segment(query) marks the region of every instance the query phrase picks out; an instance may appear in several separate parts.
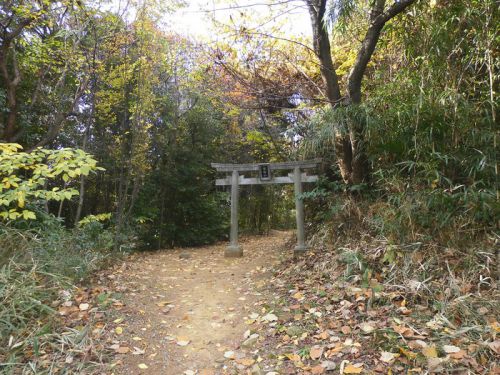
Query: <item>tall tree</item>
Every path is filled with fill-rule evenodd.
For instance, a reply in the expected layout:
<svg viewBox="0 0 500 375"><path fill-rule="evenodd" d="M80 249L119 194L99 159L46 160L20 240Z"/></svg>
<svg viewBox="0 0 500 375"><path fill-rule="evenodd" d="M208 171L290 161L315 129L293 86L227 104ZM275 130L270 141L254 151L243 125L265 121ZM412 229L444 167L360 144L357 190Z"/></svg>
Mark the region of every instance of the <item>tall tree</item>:
<svg viewBox="0 0 500 375"><path fill-rule="evenodd" d="M330 10L328 6L328 0L304 0L307 5L310 15L313 33L313 46L319 62L321 75L324 83L324 94L334 109L341 107L360 104L362 100L362 83L365 72L374 52L384 27L386 23L401 13L417 0L395 0L387 7L387 0L373 0L369 2L368 25L360 46L353 66L348 76L347 83L347 92L342 95L338 77L335 70L331 49L329 33L326 24L328 17L337 17L357 6L361 6L367 1L347 0L335 0ZM363 138L364 124L360 121L350 121L348 130L337 127L335 137L335 144L337 161L343 180L351 185L368 181L369 173L367 157L363 149Z"/></svg>

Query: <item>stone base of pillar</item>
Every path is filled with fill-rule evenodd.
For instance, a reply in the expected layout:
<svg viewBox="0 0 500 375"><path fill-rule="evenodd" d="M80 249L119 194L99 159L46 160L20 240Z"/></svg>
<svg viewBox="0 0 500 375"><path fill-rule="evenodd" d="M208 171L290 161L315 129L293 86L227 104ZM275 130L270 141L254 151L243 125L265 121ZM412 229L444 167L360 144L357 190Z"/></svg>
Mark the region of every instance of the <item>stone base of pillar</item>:
<svg viewBox="0 0 500 375"><path fill-rule="evenodd" d="M302 255L307 251L307 247L306 246L302 246L298 245L294 248L294 257L297 257Z"/></svg>
<svg viewBox="0 0 500 375"><path fill-rule="evenodd" d="M242 257L243 255L243 251L241 247L240 246L236 246L230 245L225 249L225 257Z"/></svg>

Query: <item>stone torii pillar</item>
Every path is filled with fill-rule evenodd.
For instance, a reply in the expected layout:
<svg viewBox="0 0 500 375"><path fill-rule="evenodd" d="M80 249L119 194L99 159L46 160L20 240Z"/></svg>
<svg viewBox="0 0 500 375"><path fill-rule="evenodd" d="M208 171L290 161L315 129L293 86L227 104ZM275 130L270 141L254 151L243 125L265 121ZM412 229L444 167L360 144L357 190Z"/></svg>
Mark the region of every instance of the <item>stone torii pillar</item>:
<svg viewBox="0 0 500 375"><path fill-rule="evenodd" d="M306 251L305 239L304 216L304 204L302 199L299 198L302 193L302 184L300 167L296 166L294 169L293 179L294 181L294 190L296 213L297 237L297 244L294 250L294 255L300 255Z"/></svg>
<svg viewBox="0 0 500 375"><path fill-rule="evenodd" d="M231 179L231 222L230 239L230 243L225 252L225 257L240 257L244 254L241 248L238 244L238 212L239 190L239 172L233 169Z"/></svg>
<svg viewBox="0 0 500 375"><path fill-rule="evenodd" d="M293 183L294 187L296 212L297 234L297 244L294 250L294 255L299 255L304 253L307 249L305 242L304 213L304 204L300 196L302 193L302 182L314 182L318 180L318 175L308 175L301 170L315 168L321 162L321 158L307 161L295 161L279 163L243 164L226 164L212 163L211 165L219 172L232 173L224 178L216 180L216 185L221 186L231 185L231 220L230 243L225 252L225 257L242 257L243 251L238 242L238 211L239 189L239 185L270 184L284 184ZM286 176L273 176L273 170L293 170L293 174L289 174ZM250 177L240 176L240 172L258 172L258 178Z"/></svg>

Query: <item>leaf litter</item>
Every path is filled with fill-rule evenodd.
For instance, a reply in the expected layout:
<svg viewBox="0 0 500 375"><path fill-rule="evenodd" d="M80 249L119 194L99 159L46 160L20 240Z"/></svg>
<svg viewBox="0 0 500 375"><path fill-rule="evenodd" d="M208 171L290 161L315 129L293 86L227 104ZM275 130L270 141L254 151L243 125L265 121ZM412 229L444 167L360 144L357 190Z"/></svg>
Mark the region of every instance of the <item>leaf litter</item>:
<svg viewBox="0 0 500 375"><path fill-rule="evenodd" d="M106 339L116 355L111 365L115 374L134 373L139 365L146 365L148 374L271 374L376 373L384 374L413 373L458 373L493 374L499 372L494 358L499 354L500 342L497 337L500 327L496 319L498 310L491 303L475 308L484 318L481 323L470 326L461 323L459 314L454 320L412 291L416 287L401 288L386 284L387 271L364 276L346 277L346 268L336 252L319 247L299 259L292 259L290 248L282 246L290 234L277 232L272 237L247 238L244 243L245 257L238 259L223 259L224 244L188 250L193 256L188 259L179 259L177 250L133 255L124 265L113 270L100 287L108 293L123 293L123 298L110 300L117 316L111 325L101 321L101 326L112 333ZM93 299L83 300L60 306L61 317L92 313ZM78 308L83 303L89 303L89 310ZM418 281L421 293L426 283Z"/></svg>

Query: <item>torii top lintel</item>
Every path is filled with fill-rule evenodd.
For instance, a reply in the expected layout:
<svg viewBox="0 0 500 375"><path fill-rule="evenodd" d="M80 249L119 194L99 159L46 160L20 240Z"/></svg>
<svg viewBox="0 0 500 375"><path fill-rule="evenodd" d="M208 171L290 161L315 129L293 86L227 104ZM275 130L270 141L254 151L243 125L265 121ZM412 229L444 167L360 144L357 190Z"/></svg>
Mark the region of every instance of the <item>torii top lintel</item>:
<svg viewBox="0 0 500 375"><path fill-rule="evenodd" d="M240 185L273 184L286 184L298 182L314 182L318 180L318 176L315 175L311 176L301 172L302 169L308 169L315 168L321 162L321 158L303 161L293 161L277 163L233 164L227 164L213 163L210 165L219 172L223 172L236 174L235 180L230 174L224 178L220 178L215 180L216 186L226 186L235 184ZM294 173L287 176L272 176L272 170L294 170ZM246 177L240 174L240 172L251 172L254 171L259 171L259 178Z"/></svg>
<svg viewBox="0 0 500 375"><path fill-rule="evenodd" d="M297 167L301 169L309 169L314 168L323 160L319 159L311 159L313 160L298 161L294 161L275 163L267 163L272 170L280 170L293 169ZM261 164L260 163L248 164L231 164L211 163L211 166L220 172L245 171L258 171Z"/></svg>

